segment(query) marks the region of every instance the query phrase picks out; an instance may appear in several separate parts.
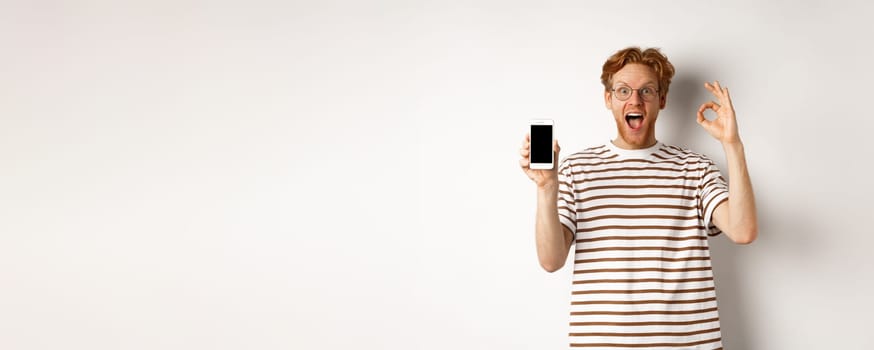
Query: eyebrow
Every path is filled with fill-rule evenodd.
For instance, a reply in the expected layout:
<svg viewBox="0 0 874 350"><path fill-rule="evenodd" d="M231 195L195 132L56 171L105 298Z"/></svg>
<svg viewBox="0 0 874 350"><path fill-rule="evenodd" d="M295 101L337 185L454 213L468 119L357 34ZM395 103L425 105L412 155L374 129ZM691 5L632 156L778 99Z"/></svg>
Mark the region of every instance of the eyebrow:
<svg viewBox="0 0 874 350"><path fill-rule="evenodd" d="M657 83L650 81L648 81L644 83L643 86L652 85L657 85ZM630 84L626 82L621 80L617 80L616 83L617 84L619 84L630 85Z"/></svg>

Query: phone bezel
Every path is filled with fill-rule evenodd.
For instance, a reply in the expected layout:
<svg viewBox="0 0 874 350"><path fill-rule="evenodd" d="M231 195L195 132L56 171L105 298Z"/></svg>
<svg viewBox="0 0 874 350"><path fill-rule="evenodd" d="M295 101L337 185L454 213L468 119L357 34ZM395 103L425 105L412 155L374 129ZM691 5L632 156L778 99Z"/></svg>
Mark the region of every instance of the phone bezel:
<svg viewBox="0 0 874 350"><path fill-rule="evenodd" d="M532 139L533 137L533 126L537 125L539 126L544 125L548 125L552 130L551 136L550 145L554 145L555 136L555 132L554 121L551 119L533 119L529 121L529 134ZM531 169L544 170L550 170L554 168L554 161L555 155L554 150L551 146L550 152L551 154L549 163L538 163L530 162L529 166ZM529 160L530 158L530 154L533 153L533 142L531 142L532 148L529 154Z"/></svg>

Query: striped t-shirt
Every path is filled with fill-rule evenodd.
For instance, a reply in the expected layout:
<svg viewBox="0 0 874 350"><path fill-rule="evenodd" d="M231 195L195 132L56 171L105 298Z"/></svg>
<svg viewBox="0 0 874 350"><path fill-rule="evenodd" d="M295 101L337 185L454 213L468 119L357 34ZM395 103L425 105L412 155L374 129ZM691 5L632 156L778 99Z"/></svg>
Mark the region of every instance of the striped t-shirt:
<svg viewBox="0 0 874 350"><path fill-rule="evenodd" d="M707 239L722 232L710 222L714 209L728 198L727 185L714 163L703 155L660 143L643 150L623 150L609 143L572 154L561 163L559 170L560 189L558 199L559 220L576 236L569 333L571 348L602 349L720 349L722 345L715 289Z"/></svg>

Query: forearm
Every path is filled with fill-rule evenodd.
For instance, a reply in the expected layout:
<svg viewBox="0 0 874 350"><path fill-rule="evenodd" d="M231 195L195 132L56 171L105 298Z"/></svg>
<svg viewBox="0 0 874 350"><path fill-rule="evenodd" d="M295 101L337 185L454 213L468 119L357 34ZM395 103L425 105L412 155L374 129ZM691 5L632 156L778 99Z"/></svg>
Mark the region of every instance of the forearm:
<svg viewBox="0 0 874 350"><path fill-rule="evenodd" d="M727 222L727 233L734 242L744 243L752 242L757 237L757 218L754 194L745 158L744 145L740 142L723 144L728 165L729 179L729 194Z"/></svg>
<svg viewBox="0 0 874 350"><path fill-rule="evenodd" d="M558 189L557 185L552 186L538 187L537 192L536 235L536 242L538 258L542 267L547 271L552 272L561 268L564 264L567 257L569 246L558 217L557 201Z"/></svg>

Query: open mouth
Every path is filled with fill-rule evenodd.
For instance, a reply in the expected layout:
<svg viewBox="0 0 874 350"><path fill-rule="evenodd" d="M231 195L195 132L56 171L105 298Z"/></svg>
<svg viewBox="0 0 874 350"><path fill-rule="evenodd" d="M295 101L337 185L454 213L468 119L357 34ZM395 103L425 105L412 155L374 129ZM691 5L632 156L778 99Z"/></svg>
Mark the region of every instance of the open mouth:
<svg viewBox="0 0 874 350"><path fill-rule="evenodd" d="M629 127L634 130L637 130L642 126L643 122L643 114L641 113L628 113L625 117L626 122Z"/></svg>

